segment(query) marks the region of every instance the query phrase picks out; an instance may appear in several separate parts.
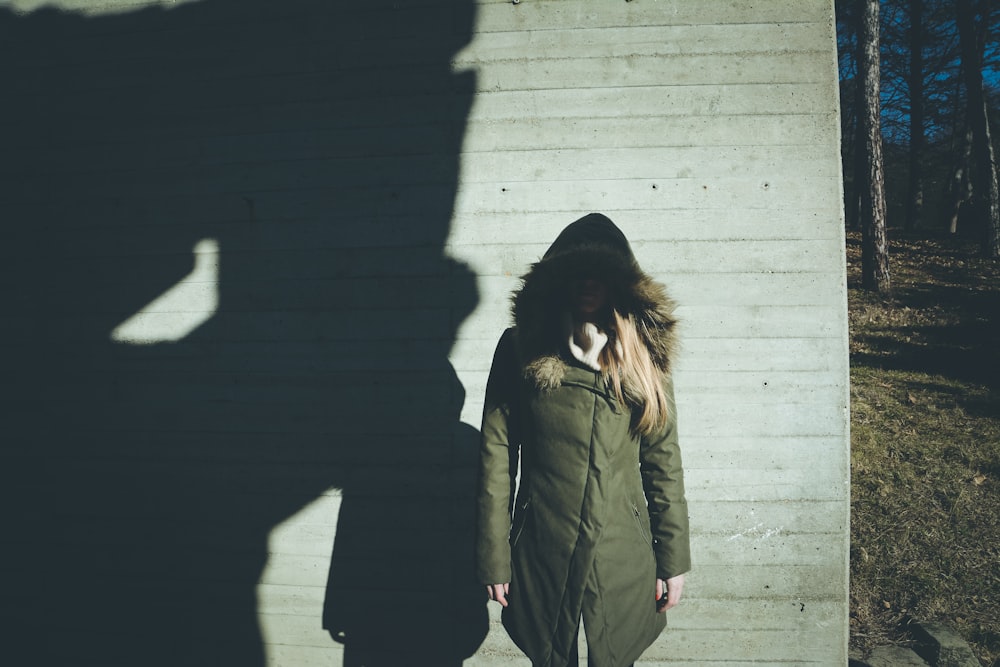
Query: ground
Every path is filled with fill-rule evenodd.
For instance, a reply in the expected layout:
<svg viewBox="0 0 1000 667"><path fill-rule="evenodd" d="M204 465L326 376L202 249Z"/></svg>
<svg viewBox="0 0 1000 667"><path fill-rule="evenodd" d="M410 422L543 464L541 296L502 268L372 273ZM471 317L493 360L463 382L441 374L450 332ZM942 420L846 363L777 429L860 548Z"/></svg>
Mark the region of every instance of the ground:
<svg viewBox="0 0 1000 667"><path fill-rule="evenodd" d="M1000 263L978 257L975 242L947 235L909 234L890 229L891 292L875 295L860 290L860 236L849 232L847 245L851 347L852 455L851 646L865 651L876 645L904 640L907 619L947 622L969 642L984 665L1000 666L1000 431Z"/></svg>

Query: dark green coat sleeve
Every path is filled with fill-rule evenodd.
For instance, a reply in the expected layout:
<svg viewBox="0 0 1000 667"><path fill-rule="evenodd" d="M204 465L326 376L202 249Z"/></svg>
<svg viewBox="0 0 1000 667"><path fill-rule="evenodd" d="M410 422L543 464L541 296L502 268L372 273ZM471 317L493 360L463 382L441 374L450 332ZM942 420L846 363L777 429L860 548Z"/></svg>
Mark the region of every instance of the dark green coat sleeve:
<svg viewBox="0 0 1000 667"><path fill-rule="evenodd" d="M515 417L519 377L513 329L508 329L501 338L496 350L487 385L481 433L480 464L477 499L476 573L480 582L485 584L508 583L511 579L511 554L509 540L514 489L517 470L518 452L516 421Z"/></svg>
<svg viewBox="0 0 1000 667"><path fill-rule="evenodd" d="M669 419L664 429L658 433L642 438L640 448L640 467L645 495L648 505L658 577L665 579L687 572L691 565L689 539L689 526L680 449L678 444L676 410L672 380L668 379L665 387L669 409Z"/></svg>

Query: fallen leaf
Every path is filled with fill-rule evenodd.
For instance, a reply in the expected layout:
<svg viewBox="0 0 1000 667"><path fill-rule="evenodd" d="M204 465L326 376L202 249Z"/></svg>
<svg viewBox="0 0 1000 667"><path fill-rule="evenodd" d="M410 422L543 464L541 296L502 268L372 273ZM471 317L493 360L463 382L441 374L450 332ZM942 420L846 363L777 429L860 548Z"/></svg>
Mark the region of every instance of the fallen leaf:
<svg viewBox="0 0 1000 667"><path fill-rule="evenodd" d="M911 404L916 405L918 402L916 398L910 393L908 393L907 398L910 403Z"/></svg>

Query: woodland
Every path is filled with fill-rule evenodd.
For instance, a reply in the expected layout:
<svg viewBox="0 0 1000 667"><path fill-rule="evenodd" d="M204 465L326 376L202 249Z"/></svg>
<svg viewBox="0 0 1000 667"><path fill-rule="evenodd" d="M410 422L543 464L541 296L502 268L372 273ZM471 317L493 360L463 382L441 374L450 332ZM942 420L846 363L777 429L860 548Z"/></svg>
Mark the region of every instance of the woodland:
<svg viewBox="0 0 1000 667"><path fill-rule="evenodd" d="M838 34L846 211L848 227L862 230L866 264L871 261L870 275L863 276L866 289L887 289L892 281L886 270L886 228L941 230L978 240L983 256L1000 259L1000 192L997 187L994 112L1000 99L1000 45L997 41L1000 7L987 0L840 0L837 4Z"/></svg>
<svg viewBox="0 0 1000 667"><path fill-rule="evenodd" d="M850 622L852 651L863 656L878 644L913 644L913 622L943 622L954 628L970 645L983 666L1000 667L1000 396L1000 203L996 150L1000 101L1000 3L983 0L837 0L837 10L851 345L851 557Z"/></svg>

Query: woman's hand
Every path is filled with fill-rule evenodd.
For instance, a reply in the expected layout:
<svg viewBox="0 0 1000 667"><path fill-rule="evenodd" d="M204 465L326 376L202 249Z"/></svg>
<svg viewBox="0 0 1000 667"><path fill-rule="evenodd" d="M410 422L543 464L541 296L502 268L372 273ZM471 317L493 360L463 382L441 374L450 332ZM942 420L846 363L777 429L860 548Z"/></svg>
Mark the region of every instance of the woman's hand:
<svg viewBox="0 0 1000 667"><path fill-rule="evenodd" d="M504 583L502 584L494 584L486 586L488 593L489 599L499 602L503 608L508 606L507 595L509 591L509 583Z"/></svg>
<svg viewBox="0 0 1000 667"><path fill-rule="evenodd" d="M678 604L680 600L684 584L684 575L682 574L665 580L657 578L656 583L656 591L657 609L658 613L662 613Z"/></svg>

